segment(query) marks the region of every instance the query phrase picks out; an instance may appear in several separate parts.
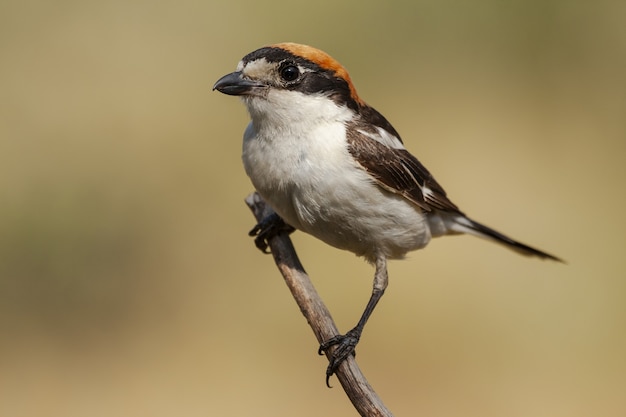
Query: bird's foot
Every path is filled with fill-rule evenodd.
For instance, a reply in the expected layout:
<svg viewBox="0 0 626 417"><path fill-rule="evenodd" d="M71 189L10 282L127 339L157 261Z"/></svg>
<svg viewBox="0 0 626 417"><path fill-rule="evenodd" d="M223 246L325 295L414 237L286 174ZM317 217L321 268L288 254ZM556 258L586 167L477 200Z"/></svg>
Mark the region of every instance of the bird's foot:
<svg viewBox="0 0 626 417"><path fill-rule="evenodd" d="M272 213L264 218L257 224L254 227L248 234L255 237L255 246L264 253L271 253L267 250L269 245L269 240L280 233L285 233L289 234L296 230L293 227L284 222L282 218L275 213Z"/></svg>
<svg viewBox="0 0 626 417"><path fill-rule="evenodd" d="M330 377L334 374L339 367L350 355L354 356L356 355L355 348L359 341L361 334L361 329L355 328L343 335L337 335L327 340L321 344L318 350L318 354L323 355L332 346L336 346L329 359L329 364L326 371L326 384L330 389L329 381Z"/></svg>

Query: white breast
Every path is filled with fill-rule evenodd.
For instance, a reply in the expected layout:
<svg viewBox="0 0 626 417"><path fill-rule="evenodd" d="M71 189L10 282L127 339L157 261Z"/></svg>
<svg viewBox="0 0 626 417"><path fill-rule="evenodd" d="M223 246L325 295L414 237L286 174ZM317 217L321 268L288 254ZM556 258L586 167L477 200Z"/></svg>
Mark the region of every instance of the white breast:
<svg viewBox="0 0 626 417"><path fill-rule="evenodd" d="M401 258L407 251L424 247L430 239L430 232L421 210L403 198L382 189L374 183L373 179L356 163L348 151L344 125L352 116L352 112L348 109L338 107L331 101L325 98L323 104L332 106L326 112L320 111L319 102L313 106L318 117L312 117L310 112L304 117L296 119L289 109L277 123L267 119L267 112L259 112L256 106L269 104L246 102L253 118L244 135L243 160L246 171L258 191L284 220L296 228L311 234L333 246L351 251L372 261L378 253L394 258ZM284 120L300 120L300 123L285 124ZM300 104L300 110L308 104L314 104L305 100L305 105Z"/></svg>

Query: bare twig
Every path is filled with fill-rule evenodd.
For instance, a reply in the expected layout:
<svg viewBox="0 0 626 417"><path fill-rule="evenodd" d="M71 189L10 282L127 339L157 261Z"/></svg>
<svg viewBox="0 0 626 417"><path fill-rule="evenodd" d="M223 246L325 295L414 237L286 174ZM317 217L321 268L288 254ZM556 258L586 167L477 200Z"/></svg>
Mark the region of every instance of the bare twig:
<svg viewBox="0 0 626 417"><path fill-rule="evenodd" d="M321 343L338 334L339 332L330 314L310 280L298 258L288 234L280 234L270 239L268 243L276 264L300 309L311 327L319 343ZM366 380L354 359L351 355L338 369L336 375L348 397L361 416L374 417L388 417L393 415L385 406L382 401ZM271 208L264 201L259 194L255 192L248 196L245 201L252 211L258 222L273 212ZM331 347L330 352L326 352L327 357L333 352Z"/></svg>

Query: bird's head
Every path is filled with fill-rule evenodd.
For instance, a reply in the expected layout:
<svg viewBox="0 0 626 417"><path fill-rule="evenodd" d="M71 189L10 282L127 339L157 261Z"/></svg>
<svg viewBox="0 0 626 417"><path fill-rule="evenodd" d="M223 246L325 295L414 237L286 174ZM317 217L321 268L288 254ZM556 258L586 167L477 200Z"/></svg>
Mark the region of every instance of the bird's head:
<svg viewBox="0 0 626 417"><path fill-rule="evenodd" d="M318 49L304 45L292 43L280 43L255 50L244 57L239 63L235 72L225 75L216 82L213 88L225 94L240 96L247 106L253 119L268 117L268 114L293 120L300 116L312 117L316 114L326 114L330 111L348 108L355 112L364 104L359 97L346 69L328 54Z"/></svg>

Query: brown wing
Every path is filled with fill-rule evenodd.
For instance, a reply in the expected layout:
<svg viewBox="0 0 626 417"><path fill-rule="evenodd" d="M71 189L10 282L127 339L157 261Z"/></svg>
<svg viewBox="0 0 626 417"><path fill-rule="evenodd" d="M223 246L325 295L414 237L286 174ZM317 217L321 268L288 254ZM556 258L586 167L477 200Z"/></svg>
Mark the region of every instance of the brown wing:
<svg viewBox="0 0 626 417"><path fill-rule="evenodd" d="M389 133L388 137L383 137L378 130L374 131L365 124L361 125L354 123L347 128L348 150L355 159L377 182L383 188L394 193L399 194L416 204L426 211L438 210L460 212L456 205L447 198L446 193L429 172L419 161L404 148L399 138L385 130L385 133ZM389 146L385 143L391 140L397 140L397 147ZM380 137L380 141L374 137Z"/></svg>

